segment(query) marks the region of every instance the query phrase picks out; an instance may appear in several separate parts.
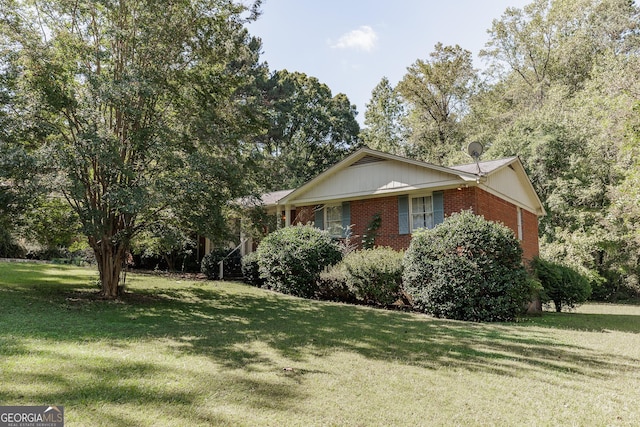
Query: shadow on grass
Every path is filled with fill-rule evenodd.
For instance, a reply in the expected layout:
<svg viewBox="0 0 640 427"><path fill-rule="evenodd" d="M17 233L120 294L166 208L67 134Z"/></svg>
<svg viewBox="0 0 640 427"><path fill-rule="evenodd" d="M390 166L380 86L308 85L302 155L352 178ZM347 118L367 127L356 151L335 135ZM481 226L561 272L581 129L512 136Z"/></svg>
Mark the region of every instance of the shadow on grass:
<svg viewBox="0 0 640 427"><path fill-rule="evenodd" d="M136 289L135 293L121 301L98 301L91 298L93 291L84 279L65 279L65 269L54 268L60 275L32 271L27 265L12 269L25 276L18 286L0 286L3 310L0 316L5 336L29 336L68 341L108 339L169 338L179 343L180 351L210 356L229 368L249 367L257 361L258 355L243 344L259 341L267 344L284 356L294 360L304 360L308 355L340 350L356 352L367 358L400 361L432 368L449 366L475 370L484 369L511 374L517 373L508 361L518 360L518 372L524 367L572 372L591 372L596 365L608 370L609 358L558 343L542 333L512 325L480 324L433 319L420 315L299 299L240 285L221 282L203 282L172 288ZM640 333L640 321L634 316L595 315L571 313L530 319L528 325L582 329L595 331L616 330ZM18 341L0 346L0 355L21 352Z"/></svg>
<svg viewBox="0 0 640 427"><path fill-rule="evenodd" d="M601 332L605 333L613 331L640 334L640 315L626 314L610 314L588 313L563 313L549 312L539 317L534 317L527 319L526 324L534 326L580 331L597 332Z"/></svg>
<svg viewBox="0 0 640 427"><path fill-rule="evenodd" d="M66 269L40 270L36 272L27 266L12 269L22 278L7 286L0 276L0 356L28 355L34 350L25 344L25 339L43 339L70 344L105 341L114 346L126 346L127 341L170 340L175 353L205 356L226 369L226 380L249 390L259 406L268 400L277 405L300 396L281 384L262 383L233 375L236 370L283 370L257 349L255 343L265 345L295 363L341 351L357 354L365 358L414 365L429 369L449 368L511 376L553 372L555 377L582 375L592 377L607 377L611 372L627 369L640 361L614 354L605 354L583 347L564 344L535 326L601 331L610 330L640 333L638 316L624 316L576 314L545 316L528 320L523 324L481 324L433 319L421 315L293 298L239 284L220 282L206 282L171 286L171 282L162 283L162 287L135 287L134 294L119 301L99 301L94 298L95 289L89 286L87 277L65 278ZM176 392L161 390L151 393L142 386L113 382L89 365L80 364L77 371L97 380L76 388L69 383L65 372L43 380L62 391L39 394L45 401L110 402L128 402L132 397L160 405L178 402L185 406L192 405L197 397L186 391ZM121 380L128 375L137 378L149 373L159 374L154 366L125 361L119 362L117 376ZM0 394L0 400L5 401L21 396ZM27 383L33 380L26 372L21 380ZM305 374L304 370L298 370L292 381Z"/></svg>

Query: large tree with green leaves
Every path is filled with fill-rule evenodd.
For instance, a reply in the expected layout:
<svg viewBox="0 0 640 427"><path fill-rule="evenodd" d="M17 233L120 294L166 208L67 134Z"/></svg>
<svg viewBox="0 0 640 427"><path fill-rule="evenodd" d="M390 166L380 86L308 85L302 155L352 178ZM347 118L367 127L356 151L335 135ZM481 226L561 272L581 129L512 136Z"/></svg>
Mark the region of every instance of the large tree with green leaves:
<svg viewBox="0 0 640 427"><path fill-rule="evenodd" d="M329 87L318 80L303 73L280 70L272 73L261 86L263 90L264 103L262 111L265 115L267 132L258 140L258 150L265 175L261 183L269 190L277 190L297 187L339 161L357 145L359 129L355 108L344 94L333 95Z"/></svg>
<svg viewBox="0 0 640 427"><path fill-rule="evenodd" d="M387 77L383 77L376 87L373 89L370 102L366 104L366 110L364 114L364 123L366 127L362 130L360 136L362 143L373 149L399 155L405 154L406 132L404 128L407 115L405 105L399 94L392 86Z"/></svg>
<svg viewBox="0 0 640 427"><path fill-rule="evenodd" d="M252 76L257 67L259 42L248 35L244 24L257 16L258 1L250 6L229 0L126 1L4 0L0 11L0 72L8 83L2 109L13 133L3 143L16 145L36 163L40 183L64 196L77 214L97 260L103 295L109 298L118 296L120 271L132 237L161 218L161 214L170 208L189 228L211 235L224 226L221 213L226 201L245 192L243 188L245 143L254 131L251 107L254 98Z"/></svg>
<svg viewBox="0 0 640 427"><path fill-rule="evenodd" d="M535 0L522 9L510 8L492 26L488 45L483 55L499 73L493 75L494 83L472 100L470 119L475 135L490 142L489 156L521 155L549 214L541 220L541 253L550 259L572 265L590 278L595 286L595 296L611 297L619 286L638 286L638 247L629 236L626 226L634 222L625 220L620 210L628 193L624 183L633 177L627 172L633 168L629 155L636 145L628 126L634 119L633 107L640 98L640 86L636 77L640 71L639 50L639 11L634 2L626 0L586 0L564 1Z"/></svg>
<svg viewBox="0 0 640 427"><path fill-rule="evenodd" d="M476 71L473 67L471 52L458 46L446 46L437 42L429 60L418 60L408 68L408 72L396 88L409 105L409 122L413 155L427 161L443 164L462 149L463 134L459 123L467 110L467 103L475 88Z"/></svg>

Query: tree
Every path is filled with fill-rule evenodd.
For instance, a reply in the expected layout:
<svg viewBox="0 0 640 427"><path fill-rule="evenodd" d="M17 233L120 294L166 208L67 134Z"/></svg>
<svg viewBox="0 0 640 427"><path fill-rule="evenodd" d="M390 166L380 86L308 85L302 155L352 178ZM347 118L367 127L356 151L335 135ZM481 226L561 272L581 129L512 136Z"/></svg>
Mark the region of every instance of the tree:
<svg viewBox="0 0 640 427"><path fill-rule="evenodd" d="M543 303L553 302L555 307L556 312L561 312L563 307L575 308L578 305L587 301L591 293L591 287L588 280L579 273L573 269L564 265L545 260L541 258L537 258L533 260L532 265L535 275L542 283L543 289L541 296Z"/></svg>
<svg viewBox="0 0 640 427"><path fill-rule="evenodd" d="M632 145L627 124L633 121L633 106L637 103L640 90L636 77L640 69L639 51L638 8L629 0L588 0L560 1L536 0L521 10L510 8L493 24L487 49L480 54L490 60L494 70L501 71L492 76L495 80L473 101L466 125L473 128L474 137L490 143L486 158L520 155L547 210L547 215L541 219L541 254L550 260L571 266L589 279L595 298L615 298L626 293L625 289L637 288L638 266L637 247L626 228L634 222L627 221L621 211L626 195L622 185L633 165L625 148ZM634 209L622 208L628 213Z"/></svg>
<svg viewBox="0 0 640 427"><path fill-rule="evenodd" d="M490 59L496 68L502 70L506 68L517 74L526 84L537 103L542 102L552 84L562 84L572 93L580 89L591 76L592 69L606 52L613 52L617 55L638 51L638 9L631 0L583 0L565 1L535 0L522 9L508 8L499 20L494 20L492 27L489 31L490 39L480 56Z"/></svg>
<svg viewBox="0 0 640 427"><path fill-rule="evenodd" d="M15 80L1 110L10 115L15 143L27 150L36 163L40 182L61 192L78 216L98 264L103 295L108 298L117 297L120 272L131 239L170 207L193 230L214 234L225 225L221 213L226 201L243 193L244 157L243 141L249 140L254 129L250 111L254 93L249 90L257 63L259 42L248 35L244 23L256 18L259 1L250 6L225 0L134 1L26 1L4 2L0 15L0 73Z"/></svg>
<svg viewBox="0 0 640 427"><path fill-rule="evenodd" d="M417 157L440 164L444 164L452 152L460 151L462 139L460 120L467 110L467 101L474 92L476 73L473 67L471 53L458 46L444 46L438 42L428 61L418 60L409 68L407 73L398 85L397 89L411 108L409 121L413 147Z"/></svg>
<svg viewBox="0 0 640 427"><path fill-rule="evenodd" d="M362 130L360 138L363 144L373 149L399 155L403 155L406 132L404 128L404 122L406 119L406 112L404 104L398 93L391 85L387 78L383 77L376 87L373 89L370 102L366 106L364 123L366 128Z"/></svg>
<svg viewBox="0 0 640 427"><path fill-rule="evenodd" d="M358 144L359 126L355 118L357 112L344 93L333 96L328 86L303 73L282 70L274 72L264 84L263 92L268 132L259 139L259 152L263 160L263 168L266 173L262 181L267 190L277 190L296 187L312 178L340 160Z"/></svg>

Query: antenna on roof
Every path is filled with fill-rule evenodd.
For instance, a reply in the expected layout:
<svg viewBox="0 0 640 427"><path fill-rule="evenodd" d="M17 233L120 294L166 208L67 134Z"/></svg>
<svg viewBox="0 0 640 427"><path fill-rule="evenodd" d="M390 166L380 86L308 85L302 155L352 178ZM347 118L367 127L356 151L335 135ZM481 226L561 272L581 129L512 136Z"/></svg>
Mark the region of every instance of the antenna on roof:
<svg viewBox="0 0 640 427"><path fill-rule="evenodd" d="M482 144L480 142L474 141L469 144L468 149L468 153L475 161L477 166L478 172L476 173L481 174L481 172L479 164L479 159L483 152L484 148Z"/></svg>

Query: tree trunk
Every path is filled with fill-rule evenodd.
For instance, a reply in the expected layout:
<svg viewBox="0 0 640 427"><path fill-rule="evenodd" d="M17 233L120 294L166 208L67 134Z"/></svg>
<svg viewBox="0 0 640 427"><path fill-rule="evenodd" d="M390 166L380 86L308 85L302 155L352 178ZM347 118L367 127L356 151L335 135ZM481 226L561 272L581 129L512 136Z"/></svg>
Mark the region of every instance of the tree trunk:
<svg viewBox="0 0 640 427"><path fill-rule="evenodd" d="M562 308L562 301L560 300L554 300L554 302L555 308L557 313L561 312Z"/></svg>
<svg viewBox="0 0 640 427"><path fill-rule="evenodd" d="M100 276L101 288L101 294L106 298L117 298L120 293L119 284L120 276L125 258L125 245L121 243L113 243L110 238L105 236L93 246Z"/></svg>

